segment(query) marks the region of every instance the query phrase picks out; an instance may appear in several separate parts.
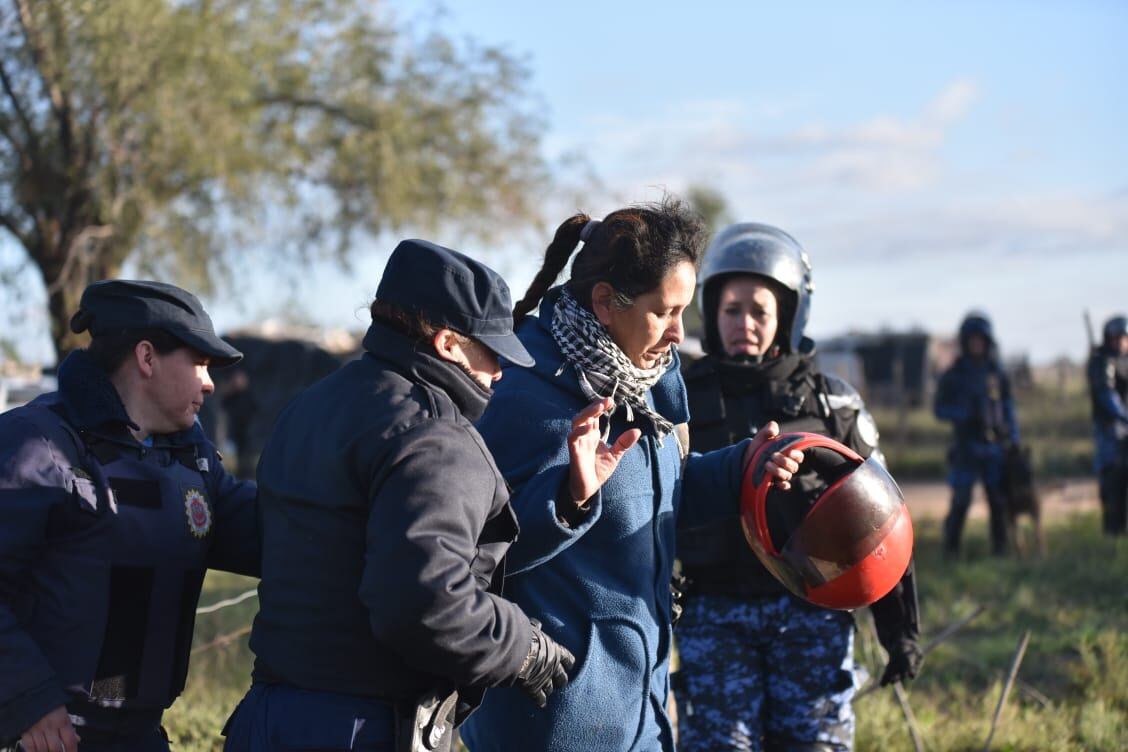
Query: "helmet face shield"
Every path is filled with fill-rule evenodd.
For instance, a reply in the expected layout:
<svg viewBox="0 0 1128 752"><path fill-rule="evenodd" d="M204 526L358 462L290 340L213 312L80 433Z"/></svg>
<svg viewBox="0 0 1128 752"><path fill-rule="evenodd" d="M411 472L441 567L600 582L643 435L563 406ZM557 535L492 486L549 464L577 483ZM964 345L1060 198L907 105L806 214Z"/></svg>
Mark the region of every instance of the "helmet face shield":
<svg viewBox="0 0 1128 752"><path fill-rule="evenodd" d="M911 522L900 491L892 477L876 459L863 460L845 446L816 434L788 434L770 443L758 452L746 473L742 516L747 539L759 559L782 584L801 598L829 608L850 609L868 605L888 593L902 577L911 560L913 539ZM840 476L825 488L799 522L783 533L785 540L768 523L769 505L804 503L791 492L773 490L763 467L770 455L782 449L798 449L808 452L832 449L848 461L844 469L840 463L834 474Z"/></svg>

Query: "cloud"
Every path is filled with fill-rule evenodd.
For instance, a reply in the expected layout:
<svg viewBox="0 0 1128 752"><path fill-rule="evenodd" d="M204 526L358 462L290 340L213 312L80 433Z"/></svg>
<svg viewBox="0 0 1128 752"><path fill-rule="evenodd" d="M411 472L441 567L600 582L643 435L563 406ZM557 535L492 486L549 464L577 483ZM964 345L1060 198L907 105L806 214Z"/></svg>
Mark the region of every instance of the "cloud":
<svg viewBox="0 0 1128 752"><path fill-rule="evenodd" d="M750 190L769 189L810 193L810 186L881 193L922 190L936 185L944 175L940 154L950 130L967 116L980 92L974 81L959 78L943 88L915 116L901 117L879 114L859 122L839 125L812 122L798 124L787 130L772 130L769 124L777 121L761 115L773 108L732 99L688 101L672 104L667 110L651 118L595 117L590 121L585 153L597 155L596 161L609 184L651 185L677 175L680 182L742 183Z"/></svg>

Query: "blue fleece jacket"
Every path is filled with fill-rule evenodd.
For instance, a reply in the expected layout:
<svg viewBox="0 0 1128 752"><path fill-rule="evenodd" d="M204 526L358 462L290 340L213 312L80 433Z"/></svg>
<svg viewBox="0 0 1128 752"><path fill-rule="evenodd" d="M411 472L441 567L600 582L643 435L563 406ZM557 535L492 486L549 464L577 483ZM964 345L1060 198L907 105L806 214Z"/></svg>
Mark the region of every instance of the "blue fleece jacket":
<svg viewBox="0 0 1128 752"><path fill-rule="evenodd" d="M521 691L510 688L493 690L463 728L463 737L472 751L530 749L618 752L674 749L670 721L666 713L671 630L670 585L677 527L699 525L722 516L736 520L744 443L705 455L691 454L683 461L675 435L669 435L660 443L645 420L628 424L622 409L611 417L611 443L628 428L640 427L644 434L590 503L590 511L570 528L556 516L555 501L566 490L569 462L567 439L573 416L588 404L571 366L561 369L564 360L549 331L556 289L548 294L539 315L523 322L518 335L537 363L533 369L507 368L478 427L513 492L511 499L522 529L508 555L507 597L543 624L545 631L576 654L570 685L552 695L545 710L537 709ZM686 392L676 360L649 395L654 409L676 424L688 421ZM683 491L688 490L705 504L682 505Z"/></svg>

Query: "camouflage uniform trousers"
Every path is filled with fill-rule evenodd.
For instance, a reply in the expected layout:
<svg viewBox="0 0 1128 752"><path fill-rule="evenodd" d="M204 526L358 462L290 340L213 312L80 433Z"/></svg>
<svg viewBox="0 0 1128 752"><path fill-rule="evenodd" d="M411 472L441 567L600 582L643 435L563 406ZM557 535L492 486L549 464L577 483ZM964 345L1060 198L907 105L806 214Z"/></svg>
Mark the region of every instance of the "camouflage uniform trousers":
<svg viewBox="0 0 1128 752"><path fill-rule="evenodd" d="M750 599L710 595L692 596L676 633L681 665L677 697L679 705L679 749L689 752L727 750L851 750L856 722L850 702L854 694L853 620L850 614L811 606L789 595Z"/></svg>

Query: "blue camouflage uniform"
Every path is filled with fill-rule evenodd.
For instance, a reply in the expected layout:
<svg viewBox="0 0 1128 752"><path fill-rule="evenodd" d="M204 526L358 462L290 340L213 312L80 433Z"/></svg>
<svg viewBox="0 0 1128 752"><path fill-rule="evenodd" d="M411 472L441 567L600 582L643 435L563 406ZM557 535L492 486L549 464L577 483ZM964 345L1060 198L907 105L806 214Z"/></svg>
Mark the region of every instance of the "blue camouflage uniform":
<svg viewBox="0 0 1128 752"><path fill-rule="evenodd" d="M967 323L983 319L970 316L961 329L960 339L964 352L940 378L935 398L934 411L937 418L953 423L954 440L949 452L949 483L953 490L950 512L944 523L944 548L951 555L958 551L962 532L972 498L973 486L977 479L983 482L990 510L990 534L993 553L1005 553L1007 537L1006 502L1004 487L1006 450L1019 444L1019 434L1009 379L997 358L989 326L983 332ZM966 354L966 337L978 333L985 337L989 344L988 354L981 359Z"/></svg>
<svg viewBox="0 0 1128 752"><path fill-rule="evenodd" d="M1098 474L1103 515L1103 529L1109 534L1124 535L1128 521L1128 408L1128 356L1120 356L1107 344L1094 349L1088 364L1087 373L1092 403L1094 436L1096 445L1095 468Z"/></svg>
<svg viewBox="0 0 1128 752"><path fill-rule="evenodd" d="M16 739L51 710L65 704L82 739L80 750L168 750L160 725L162 713L182 691L187 671L197 602L208 567L252 575L259 574L259 543L254 484L237 482L226 473L215 450L198 425L180 433L153 436L143 444L132 438L130 419L114 386L85 351L69 355L59 368L59 390L0 416L0 685L0 743Z"/></svg>
<svg viewBox="0 0 1128 752"><path fill-rule="evenodd" d="M681 665L676 684L680 723L679 749L688 750L847 750L852 747L855 723L851 702L855 692L853 650L854 622L851 613L820 608L795 597L764 568L745 541L737 524L704 526L681 531L677 550L689 582L689 597L676 635ZM691 411L691 447L699 452L734 443L774 419L784 432L806 431L824 434L846 444L865 457L878 452L876 428L860 397L847 382L817 372L809 355L782 354L762 363L744 363L709 355L687 368L686 379ZM871 607L882 644L890 654L889 680L911 677L919 662L916 584L911 569L893 591ZM795 484L803 489L808 477L800 472Z"/></svg>

